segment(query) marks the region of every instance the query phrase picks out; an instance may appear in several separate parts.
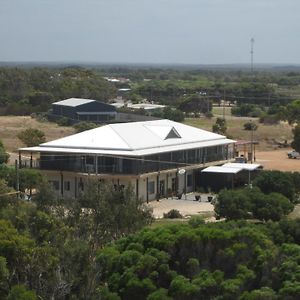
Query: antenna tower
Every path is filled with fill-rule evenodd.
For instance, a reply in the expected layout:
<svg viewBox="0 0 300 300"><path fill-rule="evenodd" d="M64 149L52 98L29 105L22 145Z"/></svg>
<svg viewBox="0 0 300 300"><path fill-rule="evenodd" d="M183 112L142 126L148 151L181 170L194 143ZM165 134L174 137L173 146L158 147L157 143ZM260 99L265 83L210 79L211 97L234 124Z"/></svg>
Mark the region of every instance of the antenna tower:
<svg viewBox="0 0 300 300"><path fill-rule="evenodd" d="M251 73L253 73L253 62L254 48L254 38L251 38L250 42L251 44L251 52L250 50L251 56Z"/></svg>

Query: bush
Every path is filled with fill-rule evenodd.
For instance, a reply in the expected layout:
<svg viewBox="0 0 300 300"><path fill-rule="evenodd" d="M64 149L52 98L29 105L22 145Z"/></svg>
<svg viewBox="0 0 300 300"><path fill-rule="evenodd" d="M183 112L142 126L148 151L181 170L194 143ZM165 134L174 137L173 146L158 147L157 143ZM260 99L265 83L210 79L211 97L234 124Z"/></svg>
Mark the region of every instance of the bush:
<svg viewBox="0 0 300 300"><path fill-rule="evenodd" d="M76 131L76 133L78 133L88 130L96 128L98 126L94 123L86 122L80 122L76 124L72 127L74 127Z"/></svg>
<svg viewBox="0 0 300 300"><path fill-rule="evenodd" d="M182 214L177 210L175 209L173 209L168 212L163 214L163 217L166 218L170 219L183 218Z"/></svg>
<svg viewBox="0 0 300 300"><path fill-rule="evenodd" d="M278 221L293 210L294 206L288 198L279 193L273 192L269 194L265 194L258 188L243 188L245 189L231 190L224 190L220 192L216 200L215 209L216 216L219 218L224 217L229 220L248 219L252 218L266 221L270 220L274 221Z"/></svg>
<svg viewBox="0 0 300 300"><path fill-rule="evenodd" d="M250 130L248 131L253 130L257 130L258 126L254 123L252 122L248 122L243 125L244 126L244 130Z"/></svg>
<svg viewBox="0 0 300 300"><path fill-rule="evenodd" d="M70 126L72 123L71 119L70 119L66 117L62 117L64 118L60 118L57 122L58 125L61 126Z"/></svg>

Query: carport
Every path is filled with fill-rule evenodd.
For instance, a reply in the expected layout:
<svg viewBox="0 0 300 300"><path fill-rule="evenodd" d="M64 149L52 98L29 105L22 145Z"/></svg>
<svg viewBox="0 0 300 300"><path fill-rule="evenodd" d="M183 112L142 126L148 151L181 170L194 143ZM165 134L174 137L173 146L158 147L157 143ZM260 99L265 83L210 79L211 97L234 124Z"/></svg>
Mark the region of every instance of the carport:
<svg viewBox="0 0 300 300"><path fill-rule="evenodd" d="M239 185L243 185L243 183L251 184L251 172L252 172L263 167L258 164L231 163L227 163L221 166L211 166L206 168L201 171L203 173L202 180L205 186L213 188L215 190L220 190L221 188L228 187L234 188L234 187Z"/></svg>

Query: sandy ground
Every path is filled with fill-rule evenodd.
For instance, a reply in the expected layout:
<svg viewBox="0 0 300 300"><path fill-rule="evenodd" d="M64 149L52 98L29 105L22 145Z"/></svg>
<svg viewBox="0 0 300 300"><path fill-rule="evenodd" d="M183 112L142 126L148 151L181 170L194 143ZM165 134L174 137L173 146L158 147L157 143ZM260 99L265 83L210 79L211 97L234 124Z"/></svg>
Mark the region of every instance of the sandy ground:
<svg viewBox="0 0 300 300"><path fill-rule="evenodd" d="M207 200L207 195L202 195L201 197L202 201L194 201L194 194L188 194L185 200L185 196L183 195L181 200L175 199L163 199L159 201L153 201L148 204L153 210L153 214L155 218L162 218L164 213L166 213L173 209L179 210L183 216L194 215L199 215L209 213L213 214L214 210L214 206L209 202Z"/></svg>
<svg viewBox="0 0 300 300"><path fill-rule="evenodd" d="M287 154L291 149L279 149L281 150L266 151L262 151L256 152L256 163L263 165L264 169L267 170L294 171L296 171L300 172L300 159L288 159Z"/></svg>
<svg viewBox="0 0 300 300"><path fill-rule="evenodd" d="M191 215L199 215L209 213L213 214L214 208L212 204L207 201L207 195L202 195L202 202L194 201L194 194L188 194L186 200L183 194L182 200L172 199L163 199L158 202L156 201L151 202L148 204L153 210L153 214L155 218L162 218L164 213L166 213L173 209L180 211L182 215L186 216ZM266 151L256 151L256 163L262 164L265 170L295 171L300 172L300 159L288 159L287 154L291 149L278 149L280 150Z"/></svg>

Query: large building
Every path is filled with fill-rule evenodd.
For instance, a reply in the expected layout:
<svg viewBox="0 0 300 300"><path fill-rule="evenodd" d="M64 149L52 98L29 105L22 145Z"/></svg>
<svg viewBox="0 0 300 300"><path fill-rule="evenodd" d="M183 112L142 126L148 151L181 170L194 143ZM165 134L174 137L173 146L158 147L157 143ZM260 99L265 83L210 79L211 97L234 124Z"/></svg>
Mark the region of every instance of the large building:
<svg viewBox="0 0 300 300"><path fill-rule="evenodd" d="M88 99L72 98L52 103L52 115L59 117L65 117L70 119L74 121L84 121L100 123L104 122L105 123L116 118L117 113L115 107L111 105L94 100Z"/></svg>
<svg viewBox="0 0 300 300"><path fill-rule="evenodd" d="M203 168L214 165L219 165L234 159L234 145L235 141L228 139L224 136L168 120L158 120L156 121L149 121L107 125L42 144L37 147L23 148L19 149L20 155L24 152L28 152L32 155L38 152L40 157L37 165L31 160L30 165L38 167L46 175L56 191L62 197L76 197L84 190L87 179L92 176L105 181L109 181L118 186L123 186L131 184L137 196L146 201L157 199L173 194L179 194L194 191L196 187L201 186L201 178L200 173ZM20 166L24 166L26 161L20 161Z"/></svg>

